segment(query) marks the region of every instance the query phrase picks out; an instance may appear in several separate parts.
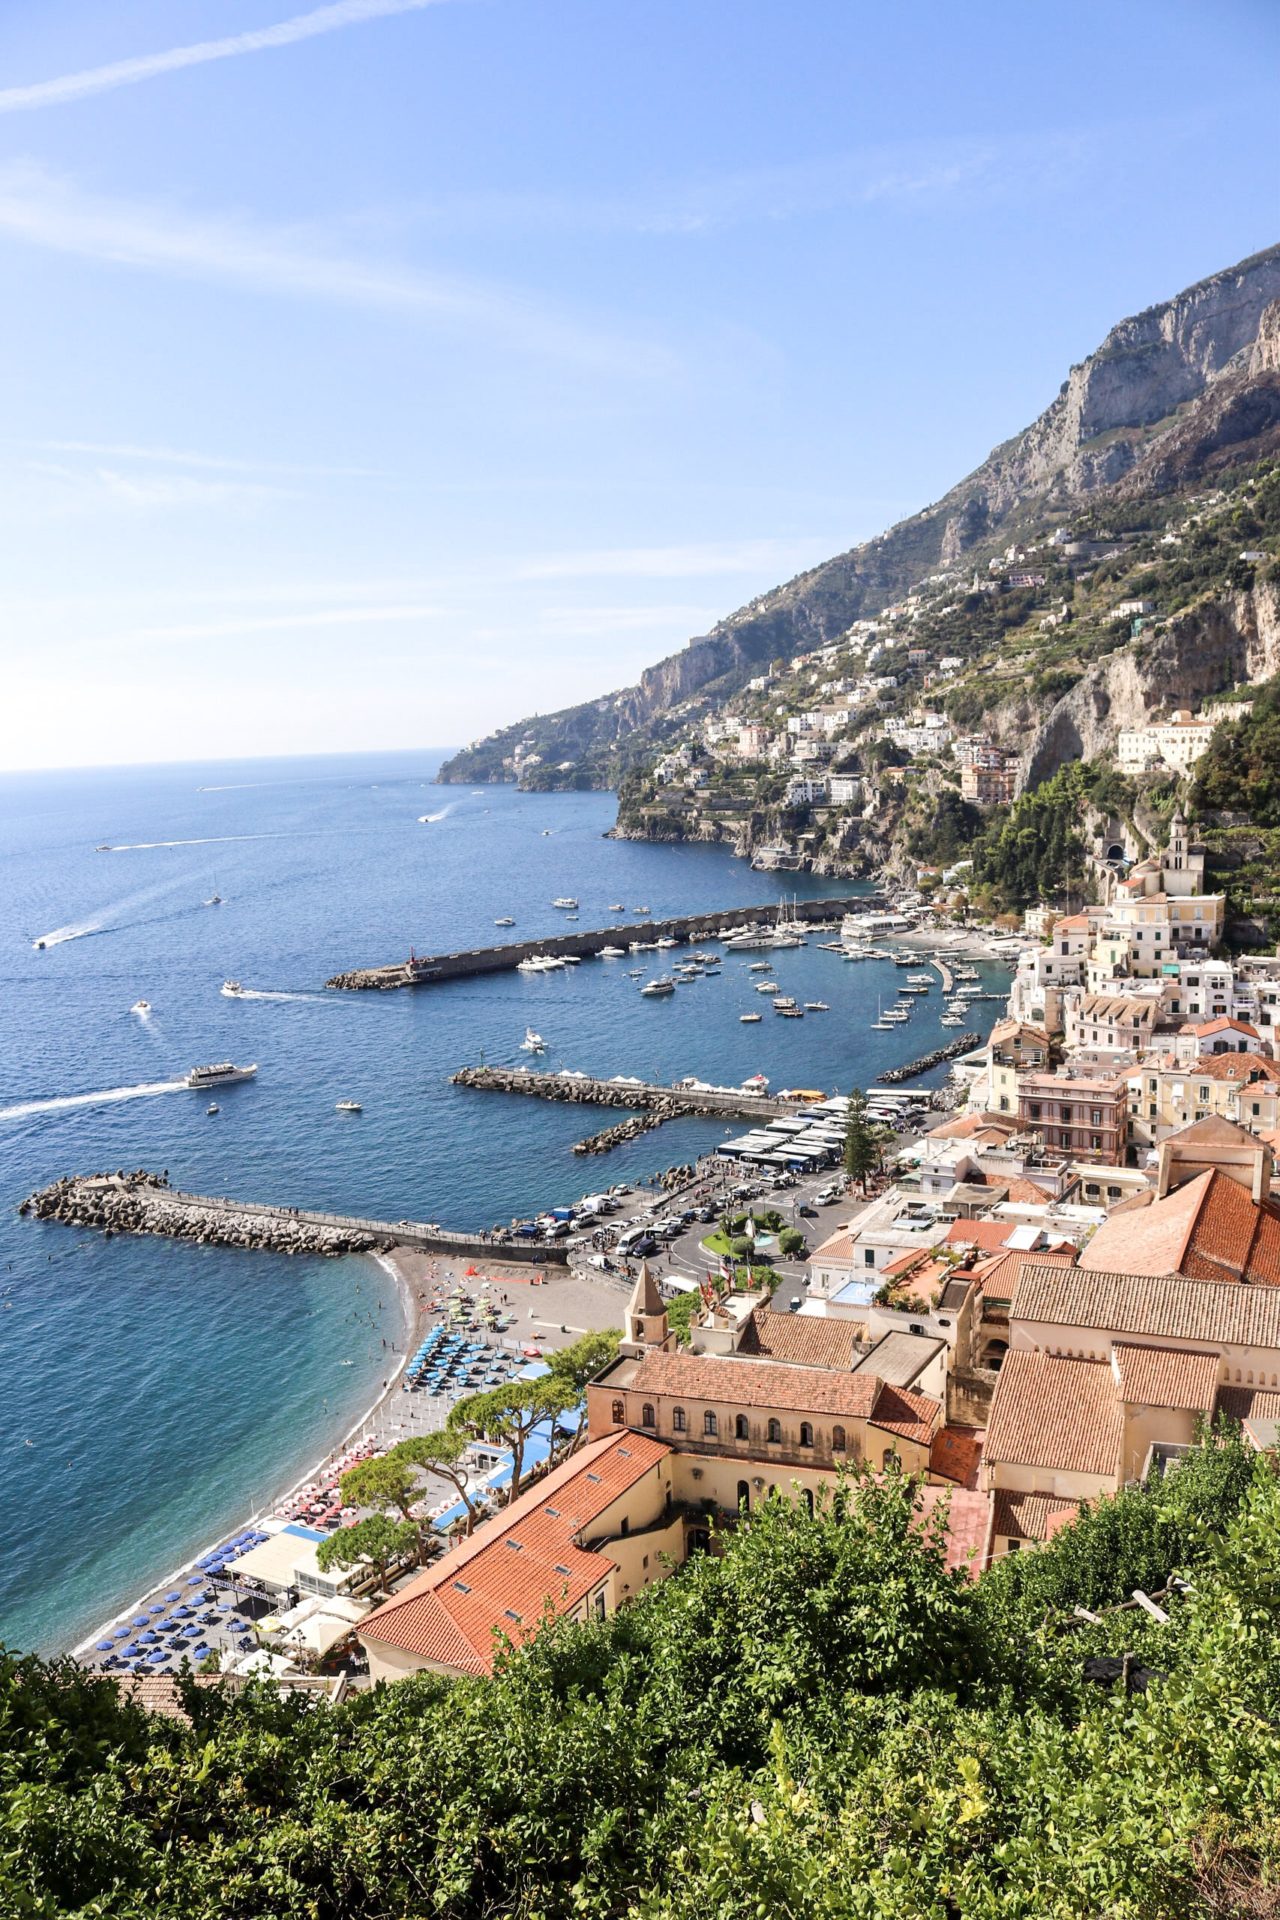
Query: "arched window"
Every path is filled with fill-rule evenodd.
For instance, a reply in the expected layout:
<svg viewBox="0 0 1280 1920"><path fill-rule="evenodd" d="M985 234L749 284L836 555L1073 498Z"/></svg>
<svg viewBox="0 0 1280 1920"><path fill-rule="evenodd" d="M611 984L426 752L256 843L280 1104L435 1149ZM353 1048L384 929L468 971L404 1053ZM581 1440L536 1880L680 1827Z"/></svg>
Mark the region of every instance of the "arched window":
<svg viewBox="0 0 1280 1920"><path fill-rule="evenodd" d="M896 1450L891 1446L884 1450L882 1458L883 1468L887 1469L897 1460Z"/></svg>
<svg viewBox="0 0 1280 1920"><path fill-rule="evenodd" d="M740 1480L737 1484L737 1496L739 1511L748 1512L750 1508L750 1492L749 1483L745 1480Z"/></svg>
<svg viewBox="0 0 1280 1920"><path fill-rule="evenodd" d="M683 1408L675 1407L672 1414L672 1427L675 1432L684 1432L686 1428L686 1417Z"/></svg>
<svg viewBox="0 0 1280 1920"><path fill-rule="evenodd" d="M717 1415L709 1410L704 1413L704 1436L713 1437L717 1435L718 1429Z"/></svg>
<svg viewBox="0 0 1280 1920"><path fill-rule="evenodd" d="M625 1424L625 1404L621 1398L615 1398L612 1402L612 1423L619 1426Z"/></svg>
<svg viewBox="0 0 1280 1920"><path fill-rule="evenodd" d="M803 1496L810 1518L814 1515L815 1507L813 1491L806 1489L803 1492Z"/></svg>
<svg viewBox="0 0 1280 1920"><path fill-rule="evenodd" d="M735 1438L740 1441L749 1441L749 1424L748 1417L742 1413L735 1417Z"/></svg>
<svg viewBox="0 0 1280 1920"><path fill-rule="evenodd" d="M652 1429L656 1425L654 1408L651 1403L643 1403L641 1419L643 1427Z"/></svg>
<svg viewBox="0 0 1280 1920"><path fill-rule="evenodd" d="M813 1448L813 1429L811 1424L807 1422L801 1422L800 1429L799 1443L802 1448Z"/></svg>
<svg viewBox="0 0 1280 1920"><path fill-rule="evenodd" d="M771 1418L767 1425L767 1441L772 1444L780 1444L782 1437L780 1422L775 1418Z"/></svg>
<svg viewBox="0 0 1280 1920"><path fill-rule="evenodd" d="M843 1425L835 1425L832 1430L832 1451L842 1453L846 1451L846 1434Z"/></svg>

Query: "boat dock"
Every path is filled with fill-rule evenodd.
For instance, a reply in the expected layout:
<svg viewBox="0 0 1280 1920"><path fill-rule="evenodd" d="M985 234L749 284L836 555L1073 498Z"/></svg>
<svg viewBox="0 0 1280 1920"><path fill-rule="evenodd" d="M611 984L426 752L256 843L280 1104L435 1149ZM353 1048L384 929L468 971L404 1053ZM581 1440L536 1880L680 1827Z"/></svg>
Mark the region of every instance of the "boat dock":
<svg viewBox="0 0 1280 1920"><path fill-rule="evenodd" d="M526 939L498 946L429 955L410 954L407 960L387 965L359 968L337 974L325 982L328 988L350 991L372 991L429 985L516 969L523 960L539 955L582 959L595 957L607 946L627 947L633 941L653 942L660 937L686 944L713 939L719 930L773 922L779 911L779 901L668 918L647 917L637 921L621 921L601 929ZM846 913L869 909L875 904L871 895L797 900L786 909L791 919L816 926L839 922Z"/></svg>
<svg viewBox="0 0 1280 1920"><path fill-rule="evenodd" d="M604 1106L657 1114L662 1120L687 1116L745 1118L794 1117L804 1110L804 1102L735 1090L685 1088L628 1080L601 1079L567 1072L545 1073L522 1069L480 1066L462 1068L451 1077L454 1084L481 1090L537 1097L553 1101Z"/></svg>
<svg viewBox="0 0 1280 1920"><path fill-rule="evenodd" d="M953 992L954 983L952 973L946 964L938 956L930 956L930 964L937 969L941 979L941 983L944 993L949 994Z"/></svg>

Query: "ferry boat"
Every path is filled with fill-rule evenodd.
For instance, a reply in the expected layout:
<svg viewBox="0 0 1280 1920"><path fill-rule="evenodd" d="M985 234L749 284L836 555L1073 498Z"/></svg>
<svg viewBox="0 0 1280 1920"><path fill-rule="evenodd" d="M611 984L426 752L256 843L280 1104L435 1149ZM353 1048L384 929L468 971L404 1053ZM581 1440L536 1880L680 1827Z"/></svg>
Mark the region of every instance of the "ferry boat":
<svg viewBox="0 0 1280 1920"><path fill-rule="evenodd" d="M363 1110L360 1102L350 1099L344 1099L335 1103L335 1111L346 1114L359 1114Z"/></svg>
<svg viewBox="0 0 1280 1920"><path fill-rule="evenodd" d="M220 990L223 997L243 997L244 989L239 981L229 979L224 981Z"/></svg>
<svg viewBox="0 0 1280 1920"><path fill-rule="evenodd" d="M669 976L661 976L648 982L641 989L641 995L647 997L656 997L669 995L675 992L675 981Z"/></svg>
<svg viewBox="0 0 1280 1920"><path fill-rule="evenodd" d="M546 1051L546 1044L541 1035L531 1028L527 1028L525 1036L521 1044L521 1050L533 1053Z"/></svg>
<svg viewBox="0 0 1280 1920"><path fill-rule="evenodd" d="M565 896L554 899L551 904L555 908L573 911L578 908L579 902L574 898Z"/></svg>
<svg viewBox="0 0 1280 1920"><path fill-rule="evenodd" d="M763 1016L759 1012L749 1012L739 1015L740 1022L744 1024L750 1024L761 1023Z"/></svg>
<svg viewBox="0 0 1280 1920"><path fill-rule="evenodd" d="M510 927L516 924L514 917L510 916L504 916L495 919L493 923L495 927Z"/></svg>
<svg viewBox="0 0 1280 1920"><path fill-rule="evenodd" d="M761 1073L757 1073L744 1080L741 1084L741 1090L750 1093L762 1094L766 1092L770 1083L768 1077Z"/></svg>
<svg viewBox="0 0 1280 1920"><path fill-rule="evenodd" d="M186 1078L185 1084L189 1089L199 1091L231 1083L250 1080L256 1076L258 1069L257 1062L243 1067L228 1062L192 1067Z"/></svg>
<svg viewBox="0 0 1280 1920"><path fill-rule="evenodd" d="M148 1014L151 1010L151 1004L145 999L139 999L130 1009L131 1013L142 1015Z"/></svg>

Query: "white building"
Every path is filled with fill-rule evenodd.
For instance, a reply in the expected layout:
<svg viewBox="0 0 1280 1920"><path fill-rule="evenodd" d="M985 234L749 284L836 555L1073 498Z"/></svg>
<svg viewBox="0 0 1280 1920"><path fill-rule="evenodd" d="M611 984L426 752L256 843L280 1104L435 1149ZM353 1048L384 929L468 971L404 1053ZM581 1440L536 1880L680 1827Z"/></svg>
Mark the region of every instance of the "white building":
<svg viewBox="0 0 1280 1920"><path fill-rule="evenodd" d="M857 775L833 773L829 781L829 792L831 803L838 806L854 806L860 803L862 795L862 781Z"/></svg>
<svg viewBox="0 0 1280 1920"><path fill-rule="evenodd" d="M1178 710L1168 721L1152 723L1144 727L1121 729L1118 738L1118 760L1121 771L1136 772L1161 765L1172 771L1184 773L1190 770L1207 749L1219 716L1193 715L1189 710Z"/></svg>

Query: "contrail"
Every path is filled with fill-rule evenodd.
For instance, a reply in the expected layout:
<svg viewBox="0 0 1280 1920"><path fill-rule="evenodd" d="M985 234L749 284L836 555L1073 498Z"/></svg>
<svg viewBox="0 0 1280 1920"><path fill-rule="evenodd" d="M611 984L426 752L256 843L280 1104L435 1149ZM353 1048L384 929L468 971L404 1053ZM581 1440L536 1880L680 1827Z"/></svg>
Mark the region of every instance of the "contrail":
<svg viewBox="0 0 1280 1920"><path fill-rule="evenodd" d="M124 60L37 83L0 90L0 113L11 113L68 103L201 64L282 47L381 18L422 10L443 0L337 0L330 4L267 27Z"/></svg>

